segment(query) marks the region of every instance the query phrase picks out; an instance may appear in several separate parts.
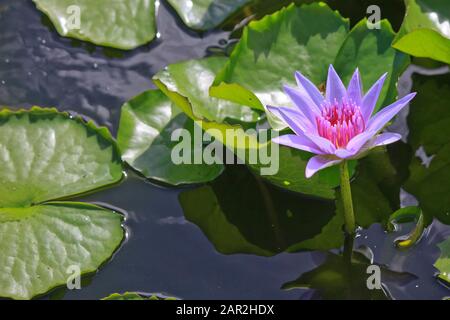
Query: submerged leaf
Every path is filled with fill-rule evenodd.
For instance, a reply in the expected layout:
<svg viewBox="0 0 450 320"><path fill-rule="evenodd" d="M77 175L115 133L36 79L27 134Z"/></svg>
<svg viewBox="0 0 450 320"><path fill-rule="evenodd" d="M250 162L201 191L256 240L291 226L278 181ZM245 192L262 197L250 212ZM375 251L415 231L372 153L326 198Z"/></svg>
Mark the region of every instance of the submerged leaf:
<svg viewBox="0 0 450 320"><path fill-rule="evenodd" d="M264 182L260 177L253 175L243 166L233 166L227 168L223 175L209 185L196 189L183 192L180 196L180 201L184 211L186 219L199 226L218 251L225 254L248 253L265 256L269 256L285 251L312 250L326 250L340 247L343 242L343 215L335 215L333 202L306 198L302 197L297 194L284 191Z"/></svg>
<svg viewBox="0 0 450 320"><path fill-rule="evenodd" d="M317 85L321 84L326 78L326 71L329 64L333 63L348 31L348 21L344 19L337 13L328 8L324 3L298 7L292 5L262 19L251 23L245 29L242 37L232 53L229 61L215 79L214 86L211 90L212 95L233 101L237 86L239 86L240 95L247 95L247 105L257 109L267 105L291 105L288 98L282 91L283 84L293 84L293 74L297 69ZM233 90L229 90L228 84L236 84ZM253 97L252 93L258 97L257 102Z"/></svg>
<svg viewBox="0 0 450 320"><path fill-rule="evenodd" d="M78 271L84 274L96 271L100 265L106 261L119 246L124 236L123 230L121 226L122 216L109 210L88 204L67 202L50 202L45 204L22 208L0 208L0 267L2 271L0 275L0 296L18 299L28 299L39 294L42 294L59 285L66 284L68 277Z"/></svg>
<svg viewBox="0 0 450 320"><path fill-rule="evenodd" d="M441 253L440 257L438 259L435 263L434 265L439 271L439 278L444 281L448 283L450 283L450 239L447 239L438 245L440 249Z"/></svg>

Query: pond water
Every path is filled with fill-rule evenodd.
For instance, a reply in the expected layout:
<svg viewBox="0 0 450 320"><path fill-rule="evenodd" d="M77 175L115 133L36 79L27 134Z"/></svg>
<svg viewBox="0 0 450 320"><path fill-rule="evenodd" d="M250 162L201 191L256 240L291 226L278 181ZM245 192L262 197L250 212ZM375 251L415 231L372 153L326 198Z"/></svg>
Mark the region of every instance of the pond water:
<svg viewBox="0 0 450 320"><path fill-rule="evenodd" d="M121 185L79 199L115 208L126 215L127 239L109 262L105 264L97 274L86 277L82 290L55 290L43 298L86 299L98 299L115 292L133 291L162 293L186 299L307 299L320 297L313 290L301 289L287 291L279 289L283 284L299 277L302 273L315 269L324 262L326 254L318 252L283 253L272 257L240 254L226 255L219 253L197 226L185 220L178 195L189 188L172 189L156 185L128 170L126 179ZM151 76L167 65L182 60L206 56L212 50L220 50L226 47L229 34L220 30L201 35L185 30L170 8L162 2L158 17L159 38L151 44L129 52L101 48L85 43L60 37L48 21L28 0L0 0L0 104L16 108L33 106L56 107L83 115L110 129L114 136L117 132L121 105L138 94L153 87ZM436 271L432 265L440 253L436 245L450 235L450 228L434 221L418 245L407 251L398 251L393 244L395 238L410 231L411 225L403 225L398 233L386 234L378 224L361 231L356 241L356 247L363 246L373 253L375 262L386 265L392 270L411 273L416 277L385 277L384 281L394 299L441 299L449 294L448 289L434 278ZM399 87L404 91L409 89L411 72L421 70L416 68L405 74ZM400 116L396 130L406 130ZM300 195L297 201L306 201Z"/></svg>

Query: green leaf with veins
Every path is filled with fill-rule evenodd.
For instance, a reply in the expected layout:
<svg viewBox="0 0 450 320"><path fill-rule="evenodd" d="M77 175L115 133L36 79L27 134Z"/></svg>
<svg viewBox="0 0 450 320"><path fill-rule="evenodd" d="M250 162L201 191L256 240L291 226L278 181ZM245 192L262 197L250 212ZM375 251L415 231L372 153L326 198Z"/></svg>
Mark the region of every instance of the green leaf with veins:
<svg viewBox="0 0 450 320"><path fill-rule="evenodd" d="M231 54L229 61L218 74L210 91L213 96L241 103L259 109L266 105L281 106L292 106L292 102L283 91L283 85L287 84L295 86L294 72L298 70L319 87L326 82L328 66L333 63L337 71L344 81L348 82L356 67L360 68L366 91L385 71L389 73L387 84L380 96L378 107L384 106L393 101L397 94L396 85L399 76L410 62L407 56L394 50L390 46L395 35L388 21L381 21L381 30L368 30L365 19L360 22L348 33L348 21L322 3L299 6L292 5L260 20L251 23L246 27L240 40ZM270 124L277 130L286 126L275 119L268 113Z"/></svg>
<svg viewBox="0 0 450 320"><path fill-rule="evenodd" d="M0 276L0 296L19 299L28 299L36 295L42 294L55 287L65 283L68 277L67 270L69 266L79 266L81 273L93 272L109 258L122 241L124 234L121 224L122 216L109 210L88 204L68 202L51 202L51 200L70 197L119 182L122 177L122 163L116 147L107 129L95 127L91 122L87 123L77 117L72 119L67 113L60 113L53 109L42 109L34 107L29 111L13 112L5 109L0 112L0 190L0 266L2 272Z"/></svg>
<svg viewBox="0 0 450 320"><path fill-rule="evenodd" d="M0 296L18 299L28 299L39 294L43 294L58 285L65 284L71 273L68 273L69 267L76 266L83 273L95 272L101 264L105 262L119 246L124 236L123 230L121 226L122 219L121 215L93 205L67 202L50 202L45 204L23 208L0 208L0 267L2 271L0 275Z"/></svg>
<svg viewBox="0 0 450 320"><path fill-rule="evenodd" d="M187 26L193 29L200 30L207 30L219 26L223 22L235 11L253 0L168 0L169 4L175 9L180 17Z"/></svg>
<svg viewBox="0 0 450 320"><path fill-rule="evenodd" d="M348 21L340 16L337 12L333 12L327 5L321 3L298 7L292 5L264 18L259 21L252 22L246 27L240 40L233 51L227 64L217 76L211 89L211 95L233 101L237 91L238 93L248 97L246 105L259 109L267 105L283 106L292 104L282 90L283 84L294 84L294 71L299 70L313 82L318 85L324 82L328 65L332 64L348 32ZM236 84L231 91L228 84ZM259 99L255 100L252 93Z"/></svg>
<svg viewBox="0 0 450 320"><path fill-rule="evenodd" d="M400 29L393 43L393 47L408 54L418 57L429 58L450 64L450 2L441 0L405 0L406 8L406 12L404 20Z"/></svg>
<svg viewBox="0 0 450 320"><path fill-rule="evenodd" d="M45 13L50 19L61 36L69 37L93 43L99 45L128 50L132 49L149 42L154 39L156 33L155 10L155 0L123 0L119 1L101 0L33 0L39 10ZM76 25L77 21L77 14L79 14L79 26Z"/></svg>
<svg viewBox="0 0 450 320"><path fill-rule="evenodd" d="M159 90L153 90L145 92L126 103L122 108L118 136L118 145L122 153L122 159L146 177L174 185L205 182L215 179L223 170L223 164L194 164L194 152L203 152L201 148L195 148L194 138L194 129L197 125L183 113ZM177 130L187 130L191 139L189 145L192 151L191 164L175 164L172 159L173 148L180 142L178 140L172 141L172 135ZM196 129L201 132L201 128Z"/></svg>
<svg viewBox="0 0 450 320"><path fill-rule="evenodd" d="M211 57L203 59L187 61L170 65L164 70L155 75L154 79L160 81L169 90L177 93L185 97L190 101L193 113L197 118L220 122L224 122L228 119L241 122L255 122L259 120L259 114L247 107L233 103L229 101L213 98L209 96L209 89L214 80L217 72L224 66L228 59L224 57Z"/></svg>

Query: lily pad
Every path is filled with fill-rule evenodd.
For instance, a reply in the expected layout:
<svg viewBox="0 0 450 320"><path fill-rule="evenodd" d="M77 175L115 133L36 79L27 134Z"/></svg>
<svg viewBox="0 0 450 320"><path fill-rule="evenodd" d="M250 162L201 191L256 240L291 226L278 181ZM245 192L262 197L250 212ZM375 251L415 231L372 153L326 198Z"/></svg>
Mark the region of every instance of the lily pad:
<svg viewBox="0 0 450 320"><path fill-rule="evenodd" d="M410 176L405 185L405 189L417 198L425 216L429 219L436 216L442 223L450 224L450 199L448 195L450 191L448 182L450 178L450 110L448 106L450 87L450 74L429 77L414 75L414 90L420 93L411 104L408 119L408 124L410 131L408 141L416 155L412 158L409 166Z"/></svg>
<svg viewBox="0 0 450 320"><path fill-rule="evenodd" d="M69 37L90 42L99 45L128 50L132 49L149 42L154 39L156 34L155 11L155 0L123 0L119 1L101 0L33 0L38 8L48 16L61 36ZM79 14L79 21L76 20L76 14Z"/></svg>
<svg viewBox="0 0 450 320"><path fill-rule="evenodd" d="M0 208L0 266L2 270L0 277L0 296L18 299L28 299L36 295L45 293L56 286L64 284L72 274L71 267L79 268L81 274L95 272L101 264L108 259L121 243L124 233L121 226L122 216L109 210L88 204L65 202L50 202L45 204L21 208Z"/></svg>
<svg viewBox="0 0 450 320"><path fill-rule="evenodd" d="M339 186L340 182L339 167L335 166L322 170L309 179L305 177L305 169L308 161L314 154L283 146L279 146L279 170L275 174L262 176L266 180L280 187L288 190L327 199L335 199L335 188ZM268 166L260 164L247 164L255 174L260 174L261 168ZM350 167L350 174L353 175L356 162L352 161Z"/></svg>
<svg viewBox="0 0 450 320"><path fill-rule="evenodd" d="M219 252L226 254L245 253L265 256L269 256L285 251L312 250L326 250L340 247L343 242L343 215L335 215L334 202L301 197L297 194L290 193L268 184L258 176L251 174L245 166L229 166L217 180L208 185L181 193L180 200L186 219L198 225Z"/></svg>
<svg viewBox="0 0 450 320"><path fill-rule="evenodd" d="M319 85L326 79L326 71L329 64L333 63L338 52L348 32L349 25L347 20L341 17L338 13L331 10L327 5L321 3L298 7L292 5L264 18L259 21L252 22L245 29L241 39L233 51L227 64L217 76L211 89L211 95L235 102L235 95L248 97L245 104L259 110L268 105L291 105L288 98L282 91L283 84L292 84L294 80L294 71L299 70L313 82ZM229 84L234 84L231 91ZM253 99L255 94L258 99Z"/></svg>
<svg viewBox="0 0 450 320"><path fill-rule="evenodd" d="M209 96L209 89L214 80L217 72L224 66L228 59L224 57L211 57L203 59L187 61L170 65L164 70L155 75L154 79L160 82L171 91L176 92L189 100L192 108L193 113L198 119L202 119L220 122L224 122L226 119L243 122L256 122L259 118L259 114L247 107L224 100L213 98Z"/></svg>
<svg viewBox="0 0 450 320"><path fill-rule="evenodd" d="M221 143L237 155L241 152L247 153L249 149L257 149L261 147L256 134L247 134L244 130L243 124L252 127L256 127L256 122L259 118L259 113L247 107L227 101L215 98L209 96L208 90L213 81L215 74L225 63L227 59L223 57L211 57L205 59L188 61L176 64L170 65L164 70L155 75L153 79L156 86L178 107L190 118L213 138L215 142ZM229 132L233 133L232 137L227 138Z"/></svg>
<svg viewBox="0 0 450 320"><path fill-rule="evenodd" d="M393 47L414 56L434 59L445 63L450 64L450 4L448 1L434 0L406 0L406 11L405 18L393 44Z"/></svg>
<svg viewBox="0 0 450 320"><path fill-rule="evenodd" d="M202 130L189 118L183 113L159 90L154 90L145 92L126 103L122 108L120 124L118 134L118 145L122 153L122 159L146 177L174 185L205 182L215 179L223 170L223 164L194 164L195 152L202 154L202 145L196 147L194 140L194 127L202 135ZM177 138L172 141L173 131L182 129L187 131L192 138L188 144L193 152L188 164L175 164L172 158L172 151L179 142Z"/></svg>
<svg viewBox="0 0 450 320"><path fill-rule="evenodd" d="M367 19L363 19L351 30L344 42L334 62L334 67L345 83L349 83L351 76L356 68L360 70L362 83L366 92L384 73L388 72L385 82L385 84L381 92L374 112L378 111L379 109L392 103L396 98L398 94L397 89L397 83L400 76L406 69L410 62L409 56L397 51L391 47L395 34L388 20L380 20L380 29L369 29L367 26Z"/></svg>
<svg viewBox="0 0 450 320"><path fill-rule="evenodd" d="M297 69L319 87L325 83L329 64L335 64L336 69L343 79L349 80L356 67L360 68L366 88L384 73L389 71L390 77L380 97L379 107L392 101L396 96L396 83L401 72L407 67L409 60L406 55L397 52L390 47L394 34L388 20L381 21L381 30L368 30L365 18L348 33L349 22L322 2L298 7L292 5L260 20L251 23L244 31L241 39L233 51L227 64L218 74L210 91L212 96L243 103L254 108L270 105L281 106L290 106L291 102L282 89L285 84L295 85L294 73ZM274 129L280 129L285 126L270 119ZM240 97L239 101L236 100L236 95Z"/></svg>
<svg viewBox="0 0 450 320"><path fill-rule="evenodd" d="M28 299L65 283L70 274L66 274L68 267L77 266L82 274L94 271L109 258L122 241L124 234L121 224L122 216L109 210L88 204L68 202L52 202L52 200L70 197L119 182L123 176L122 163L114 143L106 128L96 128L91 122L86 123L79 118L71 118L67 113L59 113L54 109L33 108L29 111L14 112L7 110L0 111L0 157L2 164L0 171L0 253L0 268L3 272L0 276L0 296L19 299Z"/></svg>
<svg viewBox="0 0 450 320"><path fill-rule="evenodd" d="M206 30L214 28L223 23L228 16L229 16L235 11L253 0L168 0L169 4L175 9L180 17L187 26L193 29L200 30Z"/></svg>

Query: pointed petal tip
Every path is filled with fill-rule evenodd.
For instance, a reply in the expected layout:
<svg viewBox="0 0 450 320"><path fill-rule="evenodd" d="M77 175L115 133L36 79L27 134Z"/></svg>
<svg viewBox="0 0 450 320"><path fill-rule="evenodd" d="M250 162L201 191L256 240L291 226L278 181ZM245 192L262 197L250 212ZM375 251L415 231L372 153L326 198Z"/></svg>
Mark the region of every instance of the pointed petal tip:
<svg viewBox="0 0 450 320"><path fill-rule="evenodd" d="M342 161L338 159L334 160L320 155L313 156L315 157L310 158L306 166L305 171L305 177L309 179L310 178L317 172L321 170L329 167L339 163Z"/></svg>

